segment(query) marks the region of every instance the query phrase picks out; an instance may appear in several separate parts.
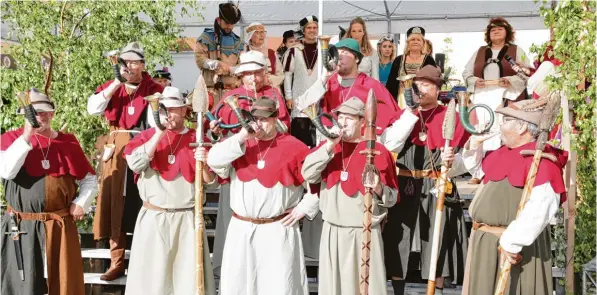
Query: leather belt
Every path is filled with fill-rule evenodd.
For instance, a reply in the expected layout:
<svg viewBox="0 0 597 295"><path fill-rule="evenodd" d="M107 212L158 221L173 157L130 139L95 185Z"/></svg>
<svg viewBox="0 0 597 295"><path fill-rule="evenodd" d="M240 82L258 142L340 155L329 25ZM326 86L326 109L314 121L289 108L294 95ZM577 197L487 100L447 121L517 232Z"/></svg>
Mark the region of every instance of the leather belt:
<svg viewBox="0 0 597 295"><path fill-rule="evenodd" d="M62 221L65 217L70 216L69 208L65 208L60 210L49 212L31 213L33 212L19 212L15 210L8 206L9 211L14 213L17 217L17 220L35 220L44 222L50 220Z"/></svg>
<svg viewBox="0 0 597 295"><path fill-rule="evenodd" d="M162 212L173 213L181 212L192 211L194 210L194 207L186 208L164 208L156 206L146 201L143 202L143 207L150 210Z"/></svg>
<svg viewBox="0 0 597 295"><path fill-rule="evenodd" d="M488 225L484 223L480 223L476 221L473 220L473 222L472 229L481 231L491 233L498 237L499 239L503 233L505 231L506 227L500 226L496 226Z"/></svg>
<svg viewBox="0 0 597 295"><path fill-rule="evenodd" d="M237 219L255 224L261 225L262 224L267 224L271 223L276 222L282 219L286 216L288 215L288 213L284 213L278 216L271 218L251 218L238 215L235 211L231 215Z"/></svg>
<svg viewBox="0 0 597 295"><path fill-rule="evenodd" d="M436 179L440 177L441 173L441 171L435 170L415 170L401 169L397 167L396 169L399 176L410 177L419 179L422 178L427 178Z"/></svg>

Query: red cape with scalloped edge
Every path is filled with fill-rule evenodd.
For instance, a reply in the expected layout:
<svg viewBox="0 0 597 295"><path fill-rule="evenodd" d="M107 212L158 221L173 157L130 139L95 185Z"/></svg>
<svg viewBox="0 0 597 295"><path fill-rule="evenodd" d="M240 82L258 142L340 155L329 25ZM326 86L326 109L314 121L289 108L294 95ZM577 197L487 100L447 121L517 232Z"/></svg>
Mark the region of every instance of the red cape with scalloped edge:
<svg viewBox="0 0 597 295"><path fill-rule="evenodd" d="M159 173L161 177L167 181L171 181L180 173L188 183L193 183L195 180L195 161L193 149L189 145L196 141L196 133L194 129L190 129L184 134L177 134L171 131L167 130L173 150L178 143L178 147L174 153L176 160L174 164L168 163L168 157L170 154L170 146L168 142L168 137L164 136L157 145L153 158L150 163L150 167ZM138 147L149 141L155 133L155 128L150 128L140 133L131 140L124 149L123 156L129 155ZM205 143L210 141L206 138L204 138ZM135 182L139 176L135 174Z"/></svg>
<svg viewBox="0 0 597 295"><path fill-rule="evenodd" d="M496 182L507 178L510 184L516 187L523 188L530 168L533 160L533 156L524 156L520 155L520 151L525 150L534 150L537 142L531 142L513 149L503 146L496 150L488 152L482 162L482 168L485 174L483 180L484 185L490 181ZM552 162L551 160L541 159L535 180L534 187L547 183L550 183L554 191L561 195L560 204L566 201L566 189L563 178L563 169L566 164L568 156L567 152L548 145L546 145L543 152L555 155L557 159L557 163Z"/></svg>
<svg viewBox="0 0 597 295"><path fill-rule="evenodd" d="M366 159L365 155L358 153L366 149L366 142L362 141L358 143L344 142L337 145L334 149L334 155L321 174L322 180L326 182L326 187L329 188L333 187L339 183L342 190L347 196L354 196L358 192L365 195L365 188L362 182L362 174L364 170ZM397 176L394 161L390 152L381 144L376 141L375 149L381 153L374 158L374 164L380 172L380 181L386 186L396 189L398 188ZM343 166L343 162L347 165L348 177L348 181L341 181L340 176ZM314 152L323 146L325 142L323 142L311 151ZM344 148L344 159L342 153L342 148ZM354 155L350 158L354 151Z"/></svg>
<svg viewBox="0 0 597 295"><path fill-rule="evenodd" d="M67 133L58 132L58 136L51 140L50 148L47 155L47 159L50 163L50 168L47 170L42 167L41 161L43 160L42 149L46 152L49 143L46 137L39 136L39 142L32 135L31 142L32 150L29 151L22 166L26 171L28 175L35 177L46 175L57 177L65 175L70 175L79 180L83 179L88 173L95 175L94 171L75 136ZM6 151L23 133L24 129L22 128L16 130L7 132L1 135L1 144L0 151Z"/></svg>
<svg viewBox="0 0 597 295"><path fill-rule="evenodd" d="M446 106L438 105L434 113L433 109L423 111L419 111L421 115L417 114L419 119L416 123L409 137L412 143L419 146L425 146L425 143L432 150L443 147L445 142L443 135L442 128L447 108ZM456 125L453 139L450 143L450 147L463 147L470 135L462 126L458 117L458 113L456 113ZM421 122L426 122L425 125L427 132L427 140L423 142L419 140L419 134L421 131ZM400 115L404 114L404 110L399 110Z"/></svg>
<svg viewBox="0 0 597 295"><path fill-rule="evenodd" d="M304 159L309 152L309 148L299 140L287 134L278 134L273 142L267 141L250 140L245 143L245 154L231 163L235 169L237 177L241 182L248 182L257 179L260 184L267 188L271 188L278 183L284 186L301 186L304 180L301 174L301 170ZM262 169L257 169L257 162L262 156L266 166ZM268 149L271 142L271 147Z"/></svg>
<svg viewBox="0 0 597 295"><path fill-rule="evenodd" d="M153 81L151 77L147 72L143 72L142 77L142 81L139 85L131 102L128 94L126 92L126 87L123 83L114 93L104 112L104 116L112 126L117 126L121 128L130 129L136 125L140 118L146 114L143 110L144 110L148 103L144 98L146 96L152 95L157 92L162 93L164 89L162 86ZM95 94L99 93L109 86L114 80L110 80L97 88ZM128 114L128 109L130 103L135 108L135 112L132 116Z"/></svg>

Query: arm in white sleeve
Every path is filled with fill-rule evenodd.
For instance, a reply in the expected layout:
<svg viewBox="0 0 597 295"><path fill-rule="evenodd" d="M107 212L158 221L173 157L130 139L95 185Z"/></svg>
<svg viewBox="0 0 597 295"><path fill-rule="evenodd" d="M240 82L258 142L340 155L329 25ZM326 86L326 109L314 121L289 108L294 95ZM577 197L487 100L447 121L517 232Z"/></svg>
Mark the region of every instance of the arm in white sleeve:
<svg viewBox="0 0 597 295"><path fill-rule="evenodd" d="M399 153L403 148L405 143L408 139L419 117L410 112L405 110L398 120L397 120L390 126L386 128L380 137L380 143L384 145L390 152Z"/></svg>
<svg viewBox="0 0 597 295"><path fill-rule="evenodd" d="M81 207L85 211L83 212L87 212L92 202L98 191L97 177L89 172L82 180L78 181L79 187L79 193L77 197L71 202Z"/></svg>
<svg viewBox="0 0 597 295"><path fill-rule="evenodd" d="M297 204L297 208L306 215L307 219L312 220L316 217L319 211L319 199L317 195L310 193L309 186L305 183L303 185L307 187L307 191L304 195L301 201Z"/></svg>
<svg viewBox="0 0 597 295"><path fill-rule="evenodd" d="M275 86L280 86L283 82L285 78L285 73L284 73L282 65L279 59L277 59L277 54L276 56L275 65L273 71L274 69L274 74L268 73L272 86L277 87ZM267 59L268 65L269 63L271 68L271 66L270 61L271 60Z"/></svg>
<svg viewBox="0 0 597 295"><path fill-rule="evenodd" d="M327 83L323 82L322 78L317 79L303 94L298 97L294 98L296 104L299 110L302 110L315 103L319 102L324 96L327 91Z"/></svg>
<svg viewBox="0 0 597 295"><path fill-rule="evenodd" d="M293 73L291 72L285 72L284 75L285 77L283 82L284 84L284 93L286 101L287 100L292 100L292 85Z"/></svg>
<svg viewBox="0 0 597 295"><path fill-rule="evenodd" d="M372 72L371 77L376 80L379 81L379 58L377 54L373 54L372 57Z"/></svg>
<svg viewBox="0 0 597 295"><path fill-rule="evenodd" d="M398 191L395 189L384 185L383 187L383 191L381 197L381 199L377 197L377 202L379 206L385 207L388 208L394 206L397 202Z"/></svg>
<svg viewBox="0 0 597 295"><path fill-rule="evenodd" d="M203 64L203 68L207 70L211 70L214 71L218 68L219 64L219 61L217 60L206 59Z"/></svg>
<svg viewBox="0 0 597 295"><path fill-rule="evenodd" d="M549 182L532 188L530 198L516 219L511 222L502 235L500 239L500 246L506 251L512 253L519 253L523 247L531 245L548 224L555 215L559 207L560 195L555 192Z"/></svg>
<svg viewBox="0 0 597 295"><path fill-rule="evenodd" d="M26 142L23 136L19 136L5 151L0 151L0 178L7 180L14 179L20 170L24 163L28 153L32 148L31 144Z"/></svg>
<svg viewBox="0 0 597 295"><path fill-rule="evenodd" d="M313 184L321 182L321 175L322 171L326 168L328 163L333 157L333 153L328 153L325 146L321 146L318 150L314 151L305 158L302 169L301 168L301 173L306 182Z"/></svg>
<svg viewBox="0 0 597 295"><path fill-rule="evenodd" d="M476 175L480 178L485 174L482 170L482 162L484 155L483 144L478 145L475 149L469 149L470 139L465 145L465 146L460 153L459 159L455 159L455 161L458 160L462 162L462 166L472 175Z"/></svg>
<svg viewBox="0 0 597 295"><path fill-rule="evenodd" d="M110 84L107 88L96 94L91 95L88 100L87 106L87 110L90 115L102 115L109 103L111 98L114 93L122 84L120 81L116 80Z"/></svg>
<svg viewBox="0 0 597 295"><path fill-rule="evenodd" d="M228 178L230 174L230 170L232 169L232 162L237 159L244 155L245 151L245 145L243 141L241 144L239 134L236 134L219 143L218 143L211 148L208 154L207 164L216 174L223 178Z"/></svg>
<svg viewBox="0 0 597 295"><path fill-rule="evenodd" d="M514 76L510 76L504 77L510 82L511 86L507 88L505 92L503 97L508 99L513 100L517 99L522 92L526 90L527 86L528 78L524 79L517 75L512 75ZM516 57L516 61L522 64L523 67L529 68L533 68L531 61L526 54L523 49L519 46L517 49Z"/></svg>
<svg viewBox="0 0 597 295"><path fill-rule="evenodd" d="M474 66L477 55L476 51L472 56L471 58L466 65L462 75L467 87L468 92L470 92L474 93L475 89L475 85L476 81L480 78L474 76Z"/></svg>
<svg viewBox="0 0 597 295"><path fill-rule="evenodd" d="M155 152L157 145L163 136L163 134L154 133L150 140L138 147L133 150L131 154L125 157L128 165L131 170L139 175L143 171L148 168L151 161Z"/></svg>

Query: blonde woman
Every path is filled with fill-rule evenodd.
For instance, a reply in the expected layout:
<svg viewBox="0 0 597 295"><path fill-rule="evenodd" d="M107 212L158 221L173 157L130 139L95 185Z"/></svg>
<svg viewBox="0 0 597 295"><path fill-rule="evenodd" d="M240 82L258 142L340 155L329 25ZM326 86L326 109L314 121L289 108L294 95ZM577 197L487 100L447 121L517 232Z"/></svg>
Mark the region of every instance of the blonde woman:
<svg viewBox="0 0 597 295"><path fill-rule="evenodd" d="M374 52L369 39L365 23L363 19L358 17L351 21L350 25L344 37L345 38L350 38L354 39L359 43L360 51L363 55L363 57L359 64L358 68L359 72L363 72L376 80L379 80L379 60L377 56Z"/></svg>
<svg viewBox="0 0 597 295"><path fill-rule="evenodd" d="M396 57L396 52L397 50L393 35L389 34L379 39L377 46L377 51L379 59L379 80L382 84L386 85L392 65L392 63Z"/></svg>
<svg viewBox="0 0 597 295"><path fill-rule="evenodd" d="M421 27L412 27L407 32L407 40L404 54L397 57L394 61L391 68L386 87L397 101L400 108L404 109L406 106L404 99L402 82L398 81L397 78L408 74L415 74L418 70L427 65L436 66L434 59L429 55L425 54L423 51L425 44L425 30Z"/></svg>

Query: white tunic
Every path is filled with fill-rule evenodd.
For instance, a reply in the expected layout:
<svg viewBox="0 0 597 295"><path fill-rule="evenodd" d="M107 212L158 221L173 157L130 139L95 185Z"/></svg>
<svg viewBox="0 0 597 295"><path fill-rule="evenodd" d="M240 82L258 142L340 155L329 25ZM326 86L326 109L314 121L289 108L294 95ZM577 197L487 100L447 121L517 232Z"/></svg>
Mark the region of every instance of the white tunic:
<svg viewBox="0 0 597 295"><path fill-rule="evenodd" d="M181 212L161 212L142 207L137 218L134 237L131 248L131 254L127 277L126 294L162 295L167 294L195 294L196 279L195 268L195 261L196 249L194 234L194 214L193 210ZM138 181L139 194L142 200L156 206L169 209L180 208L192 208L194 204L194 184L187 182L180 173L173 181L166 181L149 165L150 161L145 151L147 143L135 149L131 155L126 156L129 167L136 173L140 174ZM207 236L204 232L203 238L204 280L205 294L216 295L216 288L210 258ZM215 181L207 185L218 185Z"/></svg>
<svg viewBox="0 0 597 295"><path fill-rule="evenodd" d="M275 295L284 294L293 295L297 294L308 295L308 285L301 239L298 224L288 227L283 225L280 221L259 225L232 217L229 225L221 268L220 295ZM245 145L238 142L237 134L213 146L208 155L208 165L221 177L230 179L230 206L234 212L241 216L252 218L273 218L282 214L288 209L296 207L312 218L317 212L318 200L316 196L307 193L301 201L303 194L303 187L289 186L285 187L278 183L271 188L264 187L257 179L247 182L239 180L231 163L245 154Z"/></svg>
<svg viewBox="0 0 597 295"><path fill-rule="evenodd" d="M286 99L293 99L293 108L291 111L291 118L300 117L308 117L299 111L296 106L300 104L300 96L312 85L318 80L318 72L315 66L311 74L309 76L306 62L302 51L305 47L301 44L299 44L290 49L288 49L284 55L283 61L283 65L285 68L290 53L293 49L294 53L289 65L288 64L289 70L285 74L284 84ZM314 61L308 61L312 63L317 64L319 58L319 54Z"/></svg>

